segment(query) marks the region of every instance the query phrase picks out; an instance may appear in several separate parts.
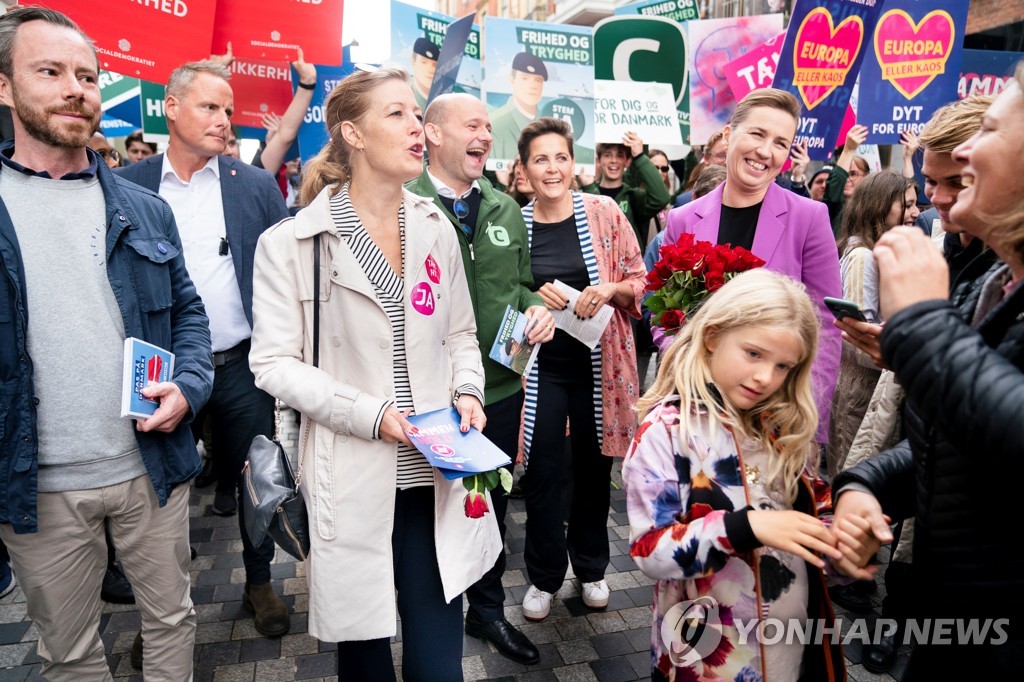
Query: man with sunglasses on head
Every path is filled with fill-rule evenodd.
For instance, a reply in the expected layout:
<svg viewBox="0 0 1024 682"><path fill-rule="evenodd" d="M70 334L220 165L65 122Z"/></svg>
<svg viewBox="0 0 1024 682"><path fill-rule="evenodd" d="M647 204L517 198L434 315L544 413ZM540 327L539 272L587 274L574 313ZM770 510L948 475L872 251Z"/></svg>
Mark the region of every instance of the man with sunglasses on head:
<svg viewBox="0 0 1024 682"><path fill-rule="evenodd" d="M508 305L528 316L529 343L546 342L554 336L554 320L538 295L530 291L532 276L527 232L518 204L506 194L498 191L482 176L492 143L491 126L485 106L477 99L467 94L447 94L435 98L423 115L429 166L407 187L413 192L432 199L449 219L458 234L477 325L477 335L485 370L485 412L488 421L483 433L515 461L517 453L524 392L520 375L488 357ZM504 591L501 580L506 565L503 552L491 570L466 592L469 603L465 626L466 634L491 641L502 655L527 665L539 662L539 650L503 616ZM506 495L500 486L492 491L493 510L503 538L505 531Z"/></svg>

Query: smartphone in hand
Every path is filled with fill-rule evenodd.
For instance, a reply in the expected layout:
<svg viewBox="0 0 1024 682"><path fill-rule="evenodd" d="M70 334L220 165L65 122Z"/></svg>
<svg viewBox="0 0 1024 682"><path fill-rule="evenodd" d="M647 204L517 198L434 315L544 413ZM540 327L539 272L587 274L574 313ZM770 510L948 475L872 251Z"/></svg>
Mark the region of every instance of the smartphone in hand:
<svg viewBox="0 0 1024 682"><path fill-rule="evenodd" d="M858 321L873 323L876 321L870 318L853 302L843 299L828 297L824 297L823 300L826 306L838 320L848 317Z"/></svg>

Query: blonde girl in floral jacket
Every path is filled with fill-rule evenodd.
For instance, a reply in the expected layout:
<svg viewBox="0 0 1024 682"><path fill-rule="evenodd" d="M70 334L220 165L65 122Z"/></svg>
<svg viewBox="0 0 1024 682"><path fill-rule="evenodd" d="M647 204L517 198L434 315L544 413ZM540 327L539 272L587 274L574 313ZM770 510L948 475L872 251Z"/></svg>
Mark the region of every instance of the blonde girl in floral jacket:
<svg viewBox="0 0 1024 682"><path fill-rule="evenodd" d="M793 635L776 643L779 624L789 628L813 622L832 626L834 618L824 585L822 556L838 562L866 543L854 522L843 521L833 533L815 514L828 503L828 488L813 488L804 473L814 465L817 413L811 387L811 365L817 346L819 322L803 286L784 276L761 269L740 274L723 286L683 328L666 353L655 384L637 405L643 420L623 465L632 556L643 573L655 579L652 635L652 680L821 680L844 679L842 649L826 634L823 645L805 645ZM701 613L705 621L695 628L691 618Z"/></svg>

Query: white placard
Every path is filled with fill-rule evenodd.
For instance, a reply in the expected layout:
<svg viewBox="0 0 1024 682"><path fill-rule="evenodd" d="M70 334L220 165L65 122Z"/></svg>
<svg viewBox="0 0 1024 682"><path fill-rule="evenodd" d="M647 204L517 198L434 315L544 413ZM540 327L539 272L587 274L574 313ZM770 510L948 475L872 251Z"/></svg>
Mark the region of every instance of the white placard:
<svg viewBox="0 0 1024 682"><path fill-rule="evenodd" d="M675 99L671 85L662 83L606 80L595 80L595 142L619 143L626 132L635 132L648 146L659 147L669 145L682 146L683 142L679 127Z"/></svg>

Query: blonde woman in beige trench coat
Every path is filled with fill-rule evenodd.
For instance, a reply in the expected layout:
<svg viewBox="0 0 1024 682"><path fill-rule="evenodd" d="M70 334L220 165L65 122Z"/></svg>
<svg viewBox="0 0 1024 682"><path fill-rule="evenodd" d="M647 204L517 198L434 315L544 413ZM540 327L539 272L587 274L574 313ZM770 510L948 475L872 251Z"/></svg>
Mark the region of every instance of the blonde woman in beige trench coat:
<svg viewBox="0 0 1024 682"><path fill-rule="evenodd" d="M421 413L456 405L464 424L483 428L483 372L472 305L455 232L431 201L404 191L401 183L421 173L423 139L418 110L403 71L382 70L354 75L337 86L324 105L332 141L307 167L303 190L308 207L261 235L254 264L254 329L249 362L260 387L300 412L300 455L304 458L301 490L309 510L311 549L307 564L309 591L309 633L320 640L339 642L339 679L395 679L389 640L396 632L396 616L403 615L403 679L461 680L462 626L461 594L491 567L502 548L493 514L474 520L465 515L463 485L428 469L426 485L400 489L399 443L407 443L408 421L392 401L400 398L402 382L393 357L397 323L404 328L405 359L414 412ZM369 235L396 275L400 271L405 294L389 308L385 305L378 272L366 268L366 248L353 250L358 234ZM312 366L312 312L320 299L319 367ZM320 292L313 291L314 239L321 242Z"/></svg>

